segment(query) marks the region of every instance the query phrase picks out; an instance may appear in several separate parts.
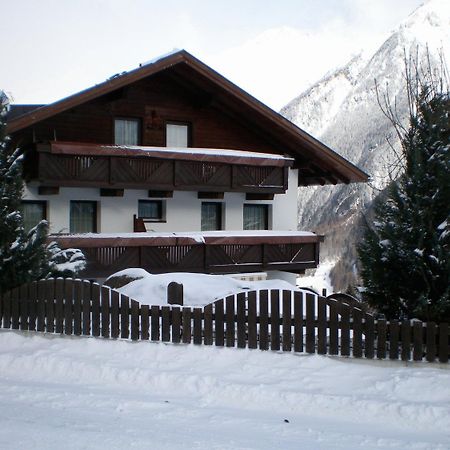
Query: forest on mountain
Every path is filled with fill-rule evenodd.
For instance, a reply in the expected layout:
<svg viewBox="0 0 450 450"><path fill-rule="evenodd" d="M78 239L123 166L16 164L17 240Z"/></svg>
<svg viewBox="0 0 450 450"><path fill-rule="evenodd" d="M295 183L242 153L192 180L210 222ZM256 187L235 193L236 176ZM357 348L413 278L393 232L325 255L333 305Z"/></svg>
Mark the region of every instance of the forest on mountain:
<svg viewBox="0 0 450 450"><path fill-rule="evenodd" d="M334 265L330 275L334 291L352 291L361 284L356 246L361 240L364 228L363 224L373 216L373 202L399 173L392 173L397 164L397 153L401 150L400 140L391 122L380 107L379 100L387 95L395 105L396 119L406 127L410 118L406 85L405 60L422 71L437 73L446 72L443 67L450 57L450 5L439 0L432 0L418 8L398 26L374 53L361 52L346 65L330 72L283 108L282 114L368 173L372 180L366 184L357 184L303 188L299 189L299 229L312 230L326 236L321 252L321 262L332 261Z"/></svg>

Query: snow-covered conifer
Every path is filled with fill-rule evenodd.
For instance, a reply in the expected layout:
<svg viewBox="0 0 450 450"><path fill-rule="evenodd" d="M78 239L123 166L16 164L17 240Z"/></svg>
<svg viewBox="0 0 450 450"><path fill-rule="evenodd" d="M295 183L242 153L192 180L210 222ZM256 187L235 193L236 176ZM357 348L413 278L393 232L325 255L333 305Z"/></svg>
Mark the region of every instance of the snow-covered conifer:
<svg viewBox="0 0 450 450"><path fill-rule="evenodd" d="M47 247L48 223L43 220L28 232L24 230L23 220L20 210L23 189L22 170L22 155L19 149L15 149L6 133L6 115L8 108L8 97L0 90L0 292L4 292L26 282L51 275L58 276L72 276L84 267L84 257L80 251L63 251L51 244Z"/></svg>
<svg viewBox="0 0 450 450"><path fill-rule="evenodd" d="M385 193L376 200L374 222L368 225L363 242L359 248L365 297L372 306L389 317L417 318L439 322L450 320L450 98L449 93L440 93L429 86L423 86L411 111L409 128L403 132L401 139L403 154L404 173L397 181L393 181Z"/></svg>
<svg viewBox="0 0 450 450"><path fill-rule="evenodd" d="M22 156L19 150L13 147L9 138L6 134L6 115L8 107L8 100L6 95L0 91L0 291L5 291L22 283L38 278L47 266L46 245L48 224L44 220L26 234L24 229L20 208L23 186L21 174L22 167Z"/></svg>

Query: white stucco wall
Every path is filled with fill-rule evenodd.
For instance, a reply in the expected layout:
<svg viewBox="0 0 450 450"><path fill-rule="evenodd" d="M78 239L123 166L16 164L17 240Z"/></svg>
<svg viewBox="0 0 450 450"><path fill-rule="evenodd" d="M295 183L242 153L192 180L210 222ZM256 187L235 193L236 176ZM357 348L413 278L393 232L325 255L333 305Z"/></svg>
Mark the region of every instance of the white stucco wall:
<svg viewBox="0 0 450 450"><path fill-rule="evenodd" d="M47 217L50 223L50 229L51 233L69 232L70 200L86 200L98 202L98 232L108 233L133 232L133 216L138 210L138 200L148 200L147 190L137 190L125 189L123 197L101 197L99 188L60 188L59 195L38 195L38 186L35 182L27 185L24 194L24 200L38 200L47 202ZM269 228L275 230L297 230L297 190L298 170L290 170L287 194L279 194L275 196L273 201L245 201L245 193L224 193L224 230L243 230L243 203L269 204ZM165 199L166 205L166 223L150 223L146 225L149 230L169 232L174 231L200 231L201 221L201 203L205 201L197 198L197 192L183 191L174 191L173 198Z"/></svg>
<svg viewBox="0 0 450 450"><path fill-rule="evenodd" d="M276 195L273 204L273 230L286 230L293 231L297 230L298 222L298 206L297 202L298 192L298 170L289 170L288 191L283 195Z"/></svg>
<svg viewBox="0 0 450 450"><path fill-rule="evenodd" d="M138 213L138 200L148 200L148 190L139 190L125 189L123 197L101 197L99 188L60 188L58 195L38 195L38 183L31 183L25 186L24 195L24 200L32 200L47 201L47 219L49 220L51 233L68 233L70 226L70 200L97 201L98 231L105 233L116 233L133 232L133 215ZM297 231L297 204L298 170L290 170L287 193L275 195L273 201L246 201L244 193L224 193L224 200L210 200L224 203L223 214L223 220L224 230L238 231L243 229L243 203L264 204L269 204L269 229L284 231ZM175 191L172 198L164 199L166 223L147 223L147 230L166 232L200 231L201 225L201 203L209 200L198 199L198 192ZM284 272L272 271L267 273L268 278L283 279L295 285L296 275Z"/></svg>

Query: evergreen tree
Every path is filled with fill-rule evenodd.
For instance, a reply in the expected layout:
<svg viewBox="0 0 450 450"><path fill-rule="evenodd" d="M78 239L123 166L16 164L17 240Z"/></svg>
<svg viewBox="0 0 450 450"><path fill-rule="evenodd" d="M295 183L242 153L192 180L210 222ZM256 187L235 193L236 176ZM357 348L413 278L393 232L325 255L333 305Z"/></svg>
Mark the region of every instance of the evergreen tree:
<svg viewBox="0 0 450 450"><path fill-rule="evenodd" d="M5 94L0 91L0 292L3 292L22 283L39 278L46 270L48 266L46 247L47 232L48 228L47 222L43 221L27 233L24 229L20 209L23 187L21 172L22 168L22 156L19 149L14 149L9 138L6 134L6 114L8 106L8 100Z"/></svg>
<svg viewBox="0 0 450 450"><path fill-rule="evenodd" d="M20 210L23 189L22 168L22 155L19 149L13 148L10 138L6 135L6 115L8 107L8 97L0 90L0 293L20 285L26 282L53 276L75 277L85 267L86 263L83 253L77 249L60 249L54 241L47 245L48 235L48 222L43 220L28 232L24 230L23 221Z"/></svg>
<svg viewBox="0 0 450 450"><path fill-rule="evenodd" d="M414 106L411 110L409 127L401 134L404 172L397 181L392 182L384 194L375 201L375 220L367 226L364 238L358 249L362 268L361 273L364 286L364 297L368 303L389 318L417 318L439 322L450 321L450 96L425 86L414 100Z"/></svg>

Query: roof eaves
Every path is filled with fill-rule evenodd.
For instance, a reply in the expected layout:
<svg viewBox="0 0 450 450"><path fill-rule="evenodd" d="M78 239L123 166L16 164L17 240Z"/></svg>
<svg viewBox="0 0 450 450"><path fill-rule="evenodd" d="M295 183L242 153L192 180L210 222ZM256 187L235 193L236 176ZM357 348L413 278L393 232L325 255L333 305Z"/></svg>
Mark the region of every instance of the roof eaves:
<svg viewBox="0 0 450 450"><path fill-rule="evenodd" d="M296 125L274 110L263 103L241 88L224 77L188 52L184 51L188 65L195 65L197 70L199 70L210 79L212 78L223 86L227 91L240 98L248 105L257 110L270 120L274 121L296 138L303 138L314 150L319 152L318 157L323 156L332 163L337 163L346 166L351 173L356 177L350 181L367 182L370 176L352 163Z"/></svg>

